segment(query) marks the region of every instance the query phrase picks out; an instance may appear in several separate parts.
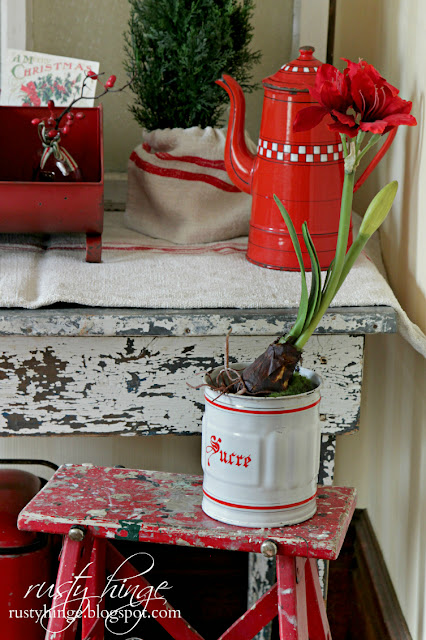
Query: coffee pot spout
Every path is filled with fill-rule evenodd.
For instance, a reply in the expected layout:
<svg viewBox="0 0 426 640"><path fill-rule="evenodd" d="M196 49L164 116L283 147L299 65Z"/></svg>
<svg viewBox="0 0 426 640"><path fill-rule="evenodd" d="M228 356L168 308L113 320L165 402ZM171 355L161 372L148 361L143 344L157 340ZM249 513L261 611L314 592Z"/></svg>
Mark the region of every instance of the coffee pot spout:
<svg viewBox="0 0 426 640"><path fill-rule="evenodd" d="M246 145L244 128L245 118L245 101L243 92L239 84L230 76L224 74L221 79L215 82L227 91L230 99L230 110L225 151L225 163L228 174L234 184L241 190L250 194L253 170L256 156L250 152Z"/></svg>

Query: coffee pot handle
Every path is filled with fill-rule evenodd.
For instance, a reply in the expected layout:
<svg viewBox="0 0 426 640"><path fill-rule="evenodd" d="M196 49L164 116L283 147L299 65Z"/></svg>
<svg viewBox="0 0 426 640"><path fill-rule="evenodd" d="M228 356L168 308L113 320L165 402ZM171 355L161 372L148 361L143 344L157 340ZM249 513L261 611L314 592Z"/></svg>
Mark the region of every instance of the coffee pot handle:
<svg viewBox="0 0 426 640"><path fill-rule="evenodd" d="M386 153L390 147L395 137L398 127L394 127L389 133L386 140L372 160L368 166L364 171L356 183L354 187L354 192L358 190L369 176L381 160Z"/></svg>

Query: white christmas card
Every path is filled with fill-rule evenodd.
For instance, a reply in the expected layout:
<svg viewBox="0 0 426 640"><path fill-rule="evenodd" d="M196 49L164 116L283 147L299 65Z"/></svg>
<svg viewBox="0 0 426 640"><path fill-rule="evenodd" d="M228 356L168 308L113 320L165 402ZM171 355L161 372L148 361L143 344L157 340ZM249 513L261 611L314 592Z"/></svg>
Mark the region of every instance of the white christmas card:
<svg viewBox="0 0 426 640"><path fill-rule="evenodd" d="M45 106L50 98L54 101L56 106L66 106L80 95L83 81L88 70L99 73L99 62L13 49L7 49L2 65L0 104L14 106ZM93 98L96 92L96 82L88 80L84 89L85 98L78 102L79 107L93 106Z"/></svg>

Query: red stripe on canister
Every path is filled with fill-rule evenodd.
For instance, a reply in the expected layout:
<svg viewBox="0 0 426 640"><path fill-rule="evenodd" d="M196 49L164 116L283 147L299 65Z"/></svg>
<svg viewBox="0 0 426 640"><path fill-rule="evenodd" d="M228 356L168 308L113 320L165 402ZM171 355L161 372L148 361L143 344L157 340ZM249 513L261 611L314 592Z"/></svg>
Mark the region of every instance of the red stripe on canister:
<svg viewBox="0 0 426 640"><path fill-rule="evenodd" d="M225 406L215 402L206 397L205 396L206 401L214 406L225 410L243 413L247 414L266 415L272 415L293 413L302 411L310 409L320 403L320 399L313 403L308 406L290 409L269 411L249 410L245 410L232 407Z"/></svg>
<svg viewBox="0 0 426 640"><path fill-rule="evenodd" d="M316 497L317 493L316 491L311 497L299 502L294 503L285 505L266 506L262 506L244 505L236 504L224 501L215 498L209 494L203 489L203 492L206 497L211 500L222 505L234 508L244 509L251 510L278 510L287 509L299 506L305 504L309 502Z"/></svg>

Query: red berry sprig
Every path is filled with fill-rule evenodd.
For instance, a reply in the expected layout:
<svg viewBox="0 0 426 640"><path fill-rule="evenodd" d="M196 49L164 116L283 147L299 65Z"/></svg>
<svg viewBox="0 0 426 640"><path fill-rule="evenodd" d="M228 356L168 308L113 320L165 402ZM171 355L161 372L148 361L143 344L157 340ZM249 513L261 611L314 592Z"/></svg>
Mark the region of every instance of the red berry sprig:
<svg viewBox="0 0 426 640"><path fill-rule="evenodd" d="M62 127L59 126L61 119L62 121L63 113L59 118L55 118L54 110L55 106L53 100L48 100L47 106L50 112L49 116L46 121L35 117L31 122L32 125L44 127L43 137L51 140L55 139L58 135L60 133L65 136L69 134L74 120L74 113L68 112L65 114L66 118L66 124ZM76 112L75 117L82 120L85 116L83 112Z"/></svg>
<svg viewBox="0 0 426 640"><path fill-rule="evenodd" d="M116 76L115 75L111 75L106 82L104 86L109 89L113 88L115 84L116 80Z"/></svg>
<svg viewBox="0 0 426 640"><path fill-rule="evenodd" d="M56 118L54 112L55 105L53 100L48 101L47 106L50 112L49 117L45 120L38 118L34 118L30 123L39 127L39 135L44 139L47 144L49 140L55 140L61 134L65 136L69 134L75 119L79 120L84 118L85 114L81 111L73 113L71 109L78 101L84 98L84 89L88 79L98 81L104 89L100 94L93 97L94 100L98 99L110 91L119 92L123 90L129 86L133 80L133 78L119 89L114 89L116 81L116 76L112 75L106 80L105 84L99 79L102 74L98 74L91 70L89 70L84 78L81 89L80 96L76 97ZM61 128L60 123L65 116L66 122Z"/></svg>

